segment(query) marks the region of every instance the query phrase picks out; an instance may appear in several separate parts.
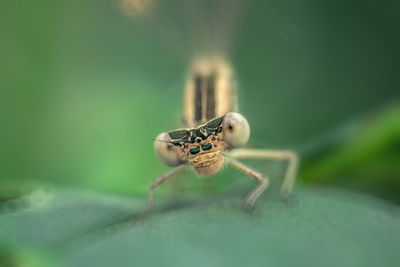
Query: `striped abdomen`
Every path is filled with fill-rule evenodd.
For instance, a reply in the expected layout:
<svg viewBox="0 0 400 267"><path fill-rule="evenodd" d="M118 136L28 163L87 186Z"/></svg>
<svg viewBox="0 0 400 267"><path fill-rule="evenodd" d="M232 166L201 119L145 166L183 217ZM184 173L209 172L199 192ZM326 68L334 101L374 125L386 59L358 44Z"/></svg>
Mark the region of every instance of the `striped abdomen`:
<svg viewBox="0 0 400 267"><path fill-rule="evenodd" d="M201 123L205 122L217 117L223 116L231 111L236 111L236 90L234 81L233 72L230 66L226 61L219 59L205 59L195 61L189 73L188 79L185 90L183 115L185 126L189 128L194 127Z"/></svg>

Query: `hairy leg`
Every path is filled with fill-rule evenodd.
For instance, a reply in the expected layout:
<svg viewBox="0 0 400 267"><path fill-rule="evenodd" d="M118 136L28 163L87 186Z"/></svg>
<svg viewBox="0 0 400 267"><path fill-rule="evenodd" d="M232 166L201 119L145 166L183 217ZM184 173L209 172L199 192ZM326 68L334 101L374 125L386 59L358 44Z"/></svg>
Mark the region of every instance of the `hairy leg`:
<svg viewBox="0 0 400 267"><path fill-rule="evenodd" d="M162 184L166 181L177 176L177 174L178 174L183 171L186 167L185 165L181 165L181 166L176 167L154 181L151 185L149 189L147 200L147 211L150 213L152 211L153 207L153 190Z"/></svg>
<svg viewBox="0 0 400 267"><path fill-rule="evenodd" d="M299 164L299 158L296 152L285 150L275 150L253 149L236 149L227 153L227 156L234 158L257 158L264 159L283 160L287 160L289 163L282 185L281 190L281 196L285 199L289 197L292 193L296 178Z"/></svg>
<svg viewBox="0 0 400 267"><path fill-rule="evenodd" d="M269 178L265 177L260 173L233 159L229 159L229 164L246 174L256 179L259 183L259 184L254 190L249 193L244 202L245 208L247 209L251 209L256 201L263 192L265 191L269 184Z"/></svg>

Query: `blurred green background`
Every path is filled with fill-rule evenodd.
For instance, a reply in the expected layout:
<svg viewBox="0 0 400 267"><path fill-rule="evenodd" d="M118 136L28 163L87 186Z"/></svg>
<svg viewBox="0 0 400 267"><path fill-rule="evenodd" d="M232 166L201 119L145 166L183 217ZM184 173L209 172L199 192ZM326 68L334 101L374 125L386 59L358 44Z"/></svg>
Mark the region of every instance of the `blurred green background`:
<svg viewBox="0 0 400 267"><path fill-rule="evenodd" d="M240 112L245 115L251 126L251 147L296 150L301 154L302 162L298 183L338 187L365 192L398 205L400 201L400 84L399 72L400 52L400 1L323 1L313 0L291 1L284 0L218 1L100 0L38 1L0 1L0 201L6 204L23 195L45 188L60 190L84 190L143 199L151 182L169 169L158 160L153 151L153 139L161 132L181 127L182 94L185 83L185 75L192 55L198 52L201 45L212 47L214 42L205 38L204 30L217 29L218 40L226 42L219 48L232 63L238 79ZM205 191L226 191L238 184L251 183L247 177L229 169L221 171L211 182L197 179L195 174L188 172L160 190L175 196L181 194L190 195ZM277 189L285 167L283 163L245 161L271 176ZM30 261L35 262L37 256L21 252ZM235 10L232 22L230 15Z"/></svg>
<svg viewBox="0 0 400 267"><path fill-rule="evenodd" d="M130 194L144 194L151 181L168 169L162 165L153 153L152 140L159 132L181 127L182 94L185 82L185 72L194 46L192 42L202 34L190 22L196 15L204 20L205 27L219 27L207 18L212 14L225 18L224 9L216 11L212 1L144 1L142 6L135 6L135 1L100 0L70 1L2 1L0 21L1 33L0 55L1 109L1 182L0 198L12 198L24 186L35 182ZM238 76L240 110L251 123L253 147L295 149L303 155L304 181L345 184L372 191L399 201L400 196L399 131L399 39L400 6L397 1L386 1L384 5L373 1L309 1L253 1L236 3L237 22L232 23L229 55ZM328 158L330 154L347 145L362 146L360 154L344 155L346 162L341 163L342 157ZM132 12L143 6L153 14L149 17ZM355 144L369 134L374 135L361 144ZM222 38L229 35L221 31ZM308 159L314 160L310 167ZM355 180L358 175L365 178ZM383 119L389 113L390 119Z"/></svg>

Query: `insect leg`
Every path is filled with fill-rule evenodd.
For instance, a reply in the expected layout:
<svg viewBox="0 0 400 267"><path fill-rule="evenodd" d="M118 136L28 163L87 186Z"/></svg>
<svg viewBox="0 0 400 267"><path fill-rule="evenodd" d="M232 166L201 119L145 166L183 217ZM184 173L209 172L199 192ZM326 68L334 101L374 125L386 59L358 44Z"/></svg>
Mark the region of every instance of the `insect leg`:
<svg viewBox="0 0 400 267"><path fill-rule="evenodd" d="M186 167L185 165L181 165L171 170L160 177L153 182L150 187L148 192L147 203L147 211L150 213L152 211L153 207L153 190L162 184L166 181L177 176L177 174L178 174L183 171Z"/></svg>
<svg viewBox="0 0 400 267"><path fill-rule="evenodd" d="M258 172L237 161L233 159L229 159L229 164L246 174L256 179L260 184L252 191L251 191L245 199L244 204L246 209L251 209L256 201L263 192L265 191L269 184L269 179Z"/></svg>
<svg viewBox="0 0 400 267"><path fill-rule="evenodd" d="M297 153L293 151L285 150L276 150L254 149L236 149L231 151L226 155L232 158L255 158L266 159L283 160L287 160L289 163L282 185L281 190L281 195L283 199L287 199L292 193L296 178L299 164L299 158Z"/></svg>

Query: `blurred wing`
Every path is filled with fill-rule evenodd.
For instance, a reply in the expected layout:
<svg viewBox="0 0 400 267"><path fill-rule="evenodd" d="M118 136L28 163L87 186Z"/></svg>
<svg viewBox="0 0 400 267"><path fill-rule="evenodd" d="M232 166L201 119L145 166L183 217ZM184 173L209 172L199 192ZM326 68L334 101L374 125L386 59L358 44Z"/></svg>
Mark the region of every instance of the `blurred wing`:
<svg viewBox="0 0 400 267"><path fill-rule="evenodd" d="M244 1L238 0L163 0L122 0L120 6L123 14L132 18L135 22L141 24L157 35L162 43L180 56L184 56L187 61L197 55L227 55L231 49L233 34L237 26Z"/></svg>

